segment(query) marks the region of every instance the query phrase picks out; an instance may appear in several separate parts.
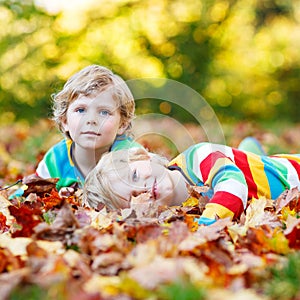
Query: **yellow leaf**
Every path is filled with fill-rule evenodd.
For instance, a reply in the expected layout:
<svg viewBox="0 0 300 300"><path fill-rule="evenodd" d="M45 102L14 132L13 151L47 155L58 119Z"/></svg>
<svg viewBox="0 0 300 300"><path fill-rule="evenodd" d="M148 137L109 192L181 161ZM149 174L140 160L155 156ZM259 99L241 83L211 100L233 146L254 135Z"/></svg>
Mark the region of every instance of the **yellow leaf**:
<svg viewBox="0 0 300 300"><path fill-rule="evenodd" d="M200 201L196 198L192 196L190 197L186 200L186 201L182 203L183 208L184 207L188 206L189 207L197 206L199 202Z"/></svg>
<svg viewBox="0 0 300 300"><path fill-rule="evenodd" d="M278 229L274 231L272 238L266 240L270 248L270 250L274 251L275 253L282 254L286 254L290 252L289 243L288 239L286 238L284 234L281 230Z"/></svg>
<svg viewBox="0 0 300 300"><path fill-rule="evenodd" d="M281 215L282 220L287 220L288 218L288 216L292 216L295 217L297 213L296 212L293 208L293 210L289 209L291 208L287 206L285 208L284 206L281 210Z"/></svg>

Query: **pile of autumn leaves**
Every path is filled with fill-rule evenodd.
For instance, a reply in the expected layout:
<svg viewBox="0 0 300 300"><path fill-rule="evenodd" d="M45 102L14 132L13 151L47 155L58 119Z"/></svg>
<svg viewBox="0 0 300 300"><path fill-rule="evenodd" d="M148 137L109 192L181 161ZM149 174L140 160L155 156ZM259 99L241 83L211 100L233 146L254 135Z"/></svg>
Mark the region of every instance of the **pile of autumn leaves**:
<svg viewBox="0 0 300 300"><path fill-rule="evenodd" d="M286 191L276 202L263 198L251 201L244 215L236 223L223 218L210 226L198 226L194 219L200 215L206 199L200 197L197 190L191 190L191 197L181 207L154 207L137 198L131 208L117 213L107 213L104 207L100 212L81 206L81 189L67 197L61 197L55 189L55 180L28 182L28 188L23 197L8 200L11 190L1 191L0 198L0 294L1 299L79 299L83 300L110 299L224 299L300 299L299 285L300 275L299 249L300 243L300 195L297 189ZM290 281L286 274L280 275L284 270L297 272Z"/></svg>

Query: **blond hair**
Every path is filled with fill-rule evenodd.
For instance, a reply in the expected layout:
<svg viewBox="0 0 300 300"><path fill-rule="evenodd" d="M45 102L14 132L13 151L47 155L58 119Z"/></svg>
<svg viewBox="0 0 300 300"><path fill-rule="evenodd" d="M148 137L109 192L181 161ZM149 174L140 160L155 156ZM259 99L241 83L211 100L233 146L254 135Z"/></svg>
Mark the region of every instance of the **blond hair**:
<svg viewBox="0 0 300 300"><path fill-rule="evenodd" d="M83 204L96 209L100 203L104 204L108 210L114 210L119 209L120 197L114 190L111 185L110 179L110 174L114 171L129 167L128 164L130 162L149 159L167 167L168 160L160 155L148 152L143 148L131 148L129 149L125 149L109 152L103 155L94 169L90 172L86 178L83 191Z"/></svg>
<svg viewBox="0 0 300 300"><path fill-rule="evenodd" d="M69 105L80 96L93 96L110 88L112 89L112 95L120 111L122 124L128 124L126 131L129 132L131 128L131 122L134 117L135 109L135 104L133 96L129 88L123 79L119 76L113 73L112 71L105 67L97 65L91 65L84 68L69 78L60 92L52 95L53 105L53 118L61 132L68 136L68 133L64 131L63 123L66 119L66 116Z"/></svg>

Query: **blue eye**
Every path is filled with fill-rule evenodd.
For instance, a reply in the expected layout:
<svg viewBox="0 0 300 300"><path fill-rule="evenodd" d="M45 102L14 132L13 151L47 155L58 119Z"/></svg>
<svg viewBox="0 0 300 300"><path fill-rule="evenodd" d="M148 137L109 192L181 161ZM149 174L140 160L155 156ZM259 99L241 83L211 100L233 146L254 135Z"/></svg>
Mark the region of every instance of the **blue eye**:
<svg viewBox="0 0 300 300"><path fill-rule="evenodd" d="M86 112L85 111L85 109L83 108L78 108L74 111L80 113Z"/></svg>
<svg viewBox="0 0 300 300"><path fill-rule="evenodd" d="M107 110L101 110L99 114L103 116L109 116L110 114L111 113Z"/></svg>
<svg viewBox="0 0 300 300"><path fill-rule="evenodd" d="M133 171L132 178L133 182L137 182L138 180L138 173L136 169Z"/></svg>

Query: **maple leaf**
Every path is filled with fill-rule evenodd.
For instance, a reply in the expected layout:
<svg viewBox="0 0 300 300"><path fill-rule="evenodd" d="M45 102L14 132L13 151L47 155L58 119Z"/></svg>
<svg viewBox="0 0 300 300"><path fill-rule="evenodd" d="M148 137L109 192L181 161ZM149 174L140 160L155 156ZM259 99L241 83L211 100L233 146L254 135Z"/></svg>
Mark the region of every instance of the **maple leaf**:
<svg viewBox="0 0 300 300"><path fill-rule="evenodd" d="M64 199L60 197L59 193L54 189L53 189L49 192L51 193L43 194L43 198L42 196L41 201L42 202L45 209L48 210L58 206L62 204Z"/></svg>
<svg viewBox="0 0 300 300"><path fill-rule="evenodd" d="M217 240L225 235L223 231L226 227L231 225L232 223L229 218L224 218L226 219L220 219L218 220L213 224L209 226L203 226L199 227L197 231L189 234L185 239L180 242L178 246L179 250L184 251L194 251L194 249L208 242Z"/></svg>
<svg viewBox="0 0 300 300"><path fill-rule="evenodd" d="M295 248L300 249L300 219L298 219L289 215L287 218L286 223L286 228L284 231L284 233L286 237L289 241L289 246Z"/></svg>
<svg viewBox="0 0 300 300"><path fill-rule="evenodd" d="M44 222L35 227L34 230L35 234L33 235L37 238L48 240L58 240L63 242L68 245L72 244L72 238L74 233L76 229L80 228L80 225L73 213L72 210L67 202L64 202L62 206L59 210L55 219L51 225Z"/></svg>
<svg viewBox="0 0 300 300"><path fill-rule="evenodd" d="M297 207L298 202L300 202L299 199L299 191L297 187L296 188L292 188L294 189L284 191L275 201L276 212L277 214L285 207L289 206L291 210L293 207Z"/></svg>
<svg viewBox="0 0 300 300"><path fill-rule="evenodd" d="M129 268L129 263L128 265L125 259L124 261L124 256L123 254L116 251L111 251L107 253L102 253L95 257L94 256L93 262L91 266L92 270L102 275L110 275L110 276L118 274L120 270L124 270Z"/></svg>
<svg viewBox="0 0 300 300"><path fill-rule="evenodd" d="M254 227L264 225L268 225L274 228L278 226L281 226L281 222L279 220L278 216L269 211L264 210L268 207L269 203L265 197L262 197L258 199L252 199L249 205L246 210L245 223L244 225L247 227Z"/></svg>
<svg viewBox="0 0 300 300"><path fill-rule="evenodd" d="M46 193L50 193L51 191L52 190L56 188L56 183L58 182L59 178L51 178L45 179L41 178L34 174L31 175L26 177L24 177L22 182L27 186L27 188L24 192L23 196L25 197L29 195L31 193L35 193L41 196L42 196Z"/></svg>
<svg viewBox="0 0 300 300"><path fill-rule="evenodd" d="M132 196L131 199L130 203L130 207L121 210L121 215L123 220L130 218L137 219L141 219L157 217L160 209L161 205L155 201L153 201L151 197L151 193L147 192L145 193L140 194L137 196Z"/></svg>
<svg viewBox="0 0 300 300"><path fill-rule="evenodd" d="M188 191L190 195L190 196L183 204L183 206L198 206L201 214L204 210L206 205L209 201L209 199L207 196L203 196L202 192L203 193L207 193L208 192L210 188L209 187L204 185L202 186L196 186L188 185Z"/></svg>
<svg viewBox="0 0 300 300"><path fill-rule="evenodd" d="M178 258L165 258L158 255L154 259L153 261L146 265L138 267L131 269L128 273L129 276L136 281L142 286L148 289L154 289L158 287L158 285L165 283L169 283L181 278L180 277L184 274L184 267L183 269L184 264L182 259Z"/></svg>
<svg viewBox="0 0 300 300"><path fill-rule="evenodd" d="M34 227L39 224L42 220L42 212L40 208L38 207L33 208L29 207L24 203L20 203L20 207L12 206L12 205L8 207L9 210L11 215L15 218L17 222L22 228L12 233L13 238L14 237L29 237L33 234L34 230Z"/></svg>
<svg viewBox="0 0 300 300"><path fill-rule="evenodd" d="M24 264L20 258L21 257L15 256L14 256L12 252L8 249L1 249L0 247L0 273L5 272L10 272L8 271L19 269L24 266Z"/></svg>
<svg viewBox="0 0 300 300"><path fill-rule="evenodd" d="M237 249L234 254L233 259L235 264L228 271L228 273L232 275L235 274L235 275L244 273L249 270L253 268L261 268L265 267L265 261L261 256L253 254L249 249Z"/></svg>
<svg viewBox="0 0 300 300"><path fill-rule="evenodd" d="M9 227L6 223L7 220L5 214L4 216L2 212L0 212L0 233L2 233L8 231Z"/></svg>
<svg viewBox="0 0 300 300"><path fill-rule="evenodd" d="M28 274L31 271L28 269L18 269L16 270L10 270L9 272L0 274L0 294L3 300L4 299L9 299L9 297L14 288L16 288L23 280Z"/></svg>

